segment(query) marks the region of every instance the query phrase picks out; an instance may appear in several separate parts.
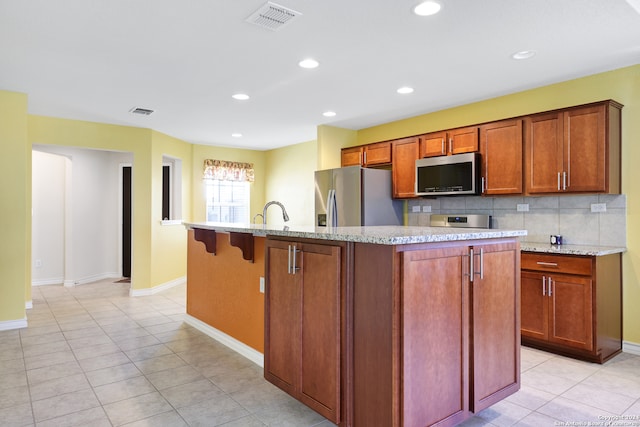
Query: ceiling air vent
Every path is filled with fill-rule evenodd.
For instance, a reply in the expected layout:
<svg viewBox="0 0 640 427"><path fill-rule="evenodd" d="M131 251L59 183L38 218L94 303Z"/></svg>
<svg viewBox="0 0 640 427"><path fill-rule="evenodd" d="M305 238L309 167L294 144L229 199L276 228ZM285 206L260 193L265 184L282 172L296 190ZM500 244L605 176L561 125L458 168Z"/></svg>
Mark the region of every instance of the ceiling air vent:
<svg viewBox="0 0 640 427"><path fill-rule="evenodd" d="M129 111L133 114L145 115L147 116L151 115L154 111L154 110L137 107L135 107L130 110Z"/></svg>
<svg viewBox="0 0 640 427"><path fill-rule="evenodd" d="M245 20L245 21L259 26L272 31L278 30L292 21L296 17L301 15L301 13L277 4L271 2L267 2Z"/></svg>

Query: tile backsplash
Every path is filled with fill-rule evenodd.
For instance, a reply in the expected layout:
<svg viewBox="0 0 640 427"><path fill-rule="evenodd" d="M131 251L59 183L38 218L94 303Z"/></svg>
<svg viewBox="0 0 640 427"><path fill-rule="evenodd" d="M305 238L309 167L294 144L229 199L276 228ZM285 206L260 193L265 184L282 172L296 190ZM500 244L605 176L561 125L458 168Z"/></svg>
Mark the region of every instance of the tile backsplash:
<svg viewBox="0 0 640 427"><path fill-rule="evenodd" d="M430 214L489 214L492 218L492 228L517 229L527 229L528 235L523 239L529 242L548 243L550 234L562 235L564 244L613 246L626 247L626 195L563 195L559 196L525 197L497 197L463 196L417 199L408 201L408 225L429 226ZM607 207L605 212L592 212L592 204L595 209L603 207ZM419 207L420 212L414 212L415 207Z"/></svg>

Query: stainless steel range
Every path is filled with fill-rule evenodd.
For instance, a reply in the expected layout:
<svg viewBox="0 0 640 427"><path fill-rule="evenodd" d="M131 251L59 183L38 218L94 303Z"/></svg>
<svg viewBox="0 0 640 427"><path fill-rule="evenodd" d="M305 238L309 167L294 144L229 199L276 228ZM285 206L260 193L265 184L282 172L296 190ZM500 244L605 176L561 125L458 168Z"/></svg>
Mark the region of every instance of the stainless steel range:
<svg viewBox="0 0 640 427"><path fill-rule="evenodd" d="M448 227L471 228L491 228L491 216L482 214L432 214L430 218L430 226L435 227Z"/></svg>

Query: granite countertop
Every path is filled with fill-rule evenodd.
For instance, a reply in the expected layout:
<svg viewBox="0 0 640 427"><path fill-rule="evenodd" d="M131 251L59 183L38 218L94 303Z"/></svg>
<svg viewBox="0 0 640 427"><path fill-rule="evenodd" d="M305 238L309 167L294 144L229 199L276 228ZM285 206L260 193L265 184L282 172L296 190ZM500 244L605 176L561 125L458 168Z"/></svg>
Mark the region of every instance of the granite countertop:
<svg viewBox="0 0 640 427"><path fill-rule="evenodd" d="M625 252L627 248L621 247L600 246L594 245L551 245L547 243L538 243L521 241L521 251L528 252L571 255L596 256L601 256Z"/></svg>
<svg viewBox="0 0 640 427"><path fill-rule="evenodd" d="M183 223L189 229L196 228L209 229L221 232L229 232L250 233L256 236L265 236L269 235L276 236L343 241L392 245L485 239L526 236L526 230L481 229L469 228L401 226L332 227L334 228L306 226L287 226L278 228L259 224L231 224L207 222L200 223Z"/></svg>

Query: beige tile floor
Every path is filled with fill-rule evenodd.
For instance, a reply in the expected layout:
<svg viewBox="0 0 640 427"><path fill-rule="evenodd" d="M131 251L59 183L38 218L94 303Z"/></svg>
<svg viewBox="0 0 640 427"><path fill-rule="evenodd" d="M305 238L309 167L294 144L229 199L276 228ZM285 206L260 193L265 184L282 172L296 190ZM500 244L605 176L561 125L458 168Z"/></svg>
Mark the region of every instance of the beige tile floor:
<svg viewBox="0 0 640 427"><path fill-rule="evenodd" d="M0 426L154 426L223 426L232 427L275 426L313 426L328 427L334 425L263 380L261 368L181 321L185 306L185 287L181 286L153 296L132 298L128 296L128 285L102 281L73 288L58 286L42 286L33 288L33 309L28 311L29 329L0 331ZM640 357L623 353L602 366L573 360L530 349L522 348L522 388L520 392L485 410L463 424L467 426L532 426L585 425L605 425L603 418L623 415L638 416L634 419L618 420L619 425L640 426Z"/></svg>

